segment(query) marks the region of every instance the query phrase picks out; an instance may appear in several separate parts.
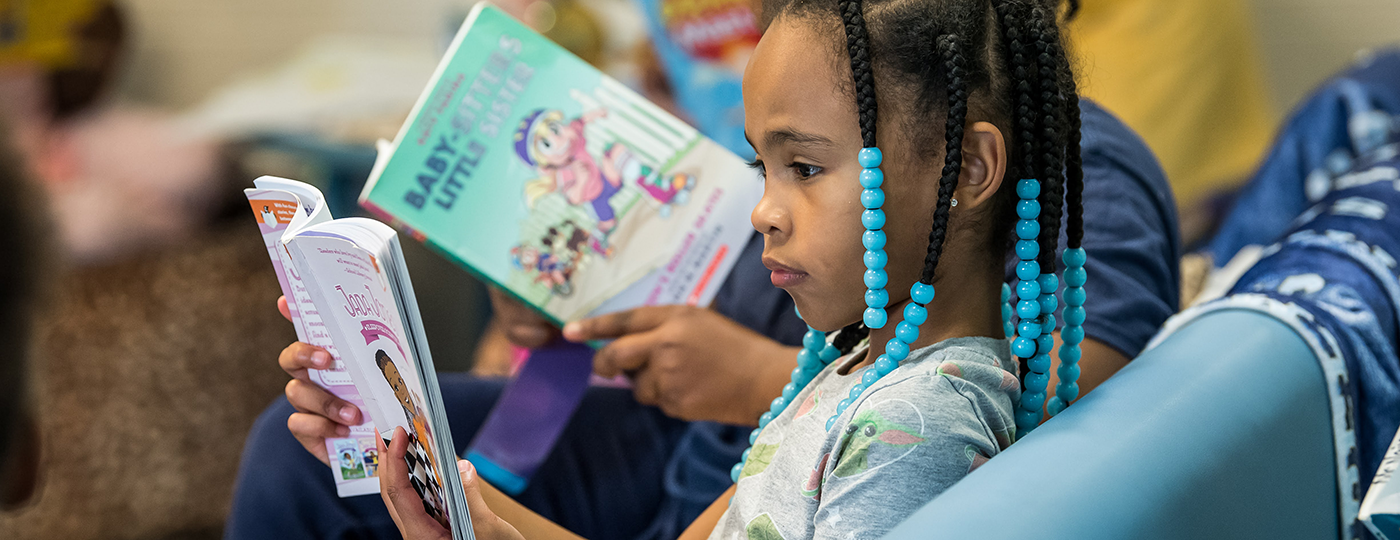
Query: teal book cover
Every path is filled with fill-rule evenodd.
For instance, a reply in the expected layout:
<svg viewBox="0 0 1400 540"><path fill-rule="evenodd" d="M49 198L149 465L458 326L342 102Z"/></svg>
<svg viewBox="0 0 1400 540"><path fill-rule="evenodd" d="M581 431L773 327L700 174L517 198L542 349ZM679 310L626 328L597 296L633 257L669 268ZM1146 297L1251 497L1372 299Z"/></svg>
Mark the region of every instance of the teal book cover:
<svg viewBox="0 0 1400 540"><path fill-rule="evenodd" d="M472 10L396 139L382 153L360 198L362 206L539 310L556 323L643 305L680 304L708 305L753 232L748 216L762 194L762 179L736 155L490 4L480 3Z"/></svg>

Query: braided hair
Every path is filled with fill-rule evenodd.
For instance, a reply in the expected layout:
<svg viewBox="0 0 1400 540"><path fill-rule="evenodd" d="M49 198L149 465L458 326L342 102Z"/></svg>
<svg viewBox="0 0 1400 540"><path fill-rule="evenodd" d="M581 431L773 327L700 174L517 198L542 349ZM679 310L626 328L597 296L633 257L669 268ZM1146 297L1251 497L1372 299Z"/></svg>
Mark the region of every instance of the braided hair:
<svg viewBox="0 0 1400 540"><path fill-rule="evenodd" d="M1055 272L1062 222L1068 225L1067 247L1080 247L1083 234L1079 103L1070 63L1059 33L1060 0L765 0L761 14L764 26L781 15L839 21L844 28L863 146L876 147L877 104L875 82L881 80L881 94L909 105L900 126L914 140L913 148L936 148L942 138L943 164L926 255L919 281L932 286L948 234L951 202L961 172L963 131L970 118L999 124L1008 136L1009 168L1003 186L1015 186L1015 178L1035 178L1041 181L1038 261L1044 272ZM1014 189L1000 189L989 208L994 245L1007 254L1012 244L1016 201ZM843 329L833 342L844 354L869 333L859 322ZM1070 0L1063 14L1071 18L1078 9L1078 1ZM941 123L928 121L942 116L941 133L932 127ZM930 155L916 155L914 159L932 159Z"/></svg>

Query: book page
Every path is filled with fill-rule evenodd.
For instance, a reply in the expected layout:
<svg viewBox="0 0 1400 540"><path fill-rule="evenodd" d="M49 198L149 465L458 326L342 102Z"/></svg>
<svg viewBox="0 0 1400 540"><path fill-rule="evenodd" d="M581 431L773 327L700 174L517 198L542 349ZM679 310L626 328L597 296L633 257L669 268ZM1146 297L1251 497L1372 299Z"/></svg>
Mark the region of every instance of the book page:
<svg viewBox="0 0 1400 540"><path fill-rule="evenodd" d="M295 267L281 240L289 225L298 212L305 214L307 207L293 193L272 189L249 189L244 191L250 202L288 307L299 341L323 348L332 355L334 366L331 370L308 370L308 379L344 400L361 408L363 416L367 421L357 426L350 426L350 437L326 439L326 446L338 492L341 497L378 493L377 469L379 461L378 450L373 437L374 426L347 371Z"/></svg>
<svg viewBox="0 0 1400 540"><path fill-rule="evenodd" d="M349 238L311 230L287 241L288 249L304 273L301 277L339 351L349 373L386 444L395 427L402 427L409 436L408 454L404 456L410 472L410 482L423 500L428 514L450 529L450 509L445 492L435 430L447 427L435 422L429 412L414 353L399 314L399 305L380 261Z"/></svg>

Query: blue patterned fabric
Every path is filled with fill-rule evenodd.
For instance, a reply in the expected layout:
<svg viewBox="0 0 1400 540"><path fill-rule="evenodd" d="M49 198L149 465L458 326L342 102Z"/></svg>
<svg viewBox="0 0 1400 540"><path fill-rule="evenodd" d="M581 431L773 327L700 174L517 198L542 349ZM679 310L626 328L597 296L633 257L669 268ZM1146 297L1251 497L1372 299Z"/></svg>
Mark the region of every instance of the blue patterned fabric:
<svg viewBox="0 0 1400 540"><path fill-rule="evenodd" d="M1212 255L1217 266L1222 266L1244 247L1252 244L1263 245L1274 241L1287 231L1294 218L1326 195L1332 178L1357 168L1395 156L1400 150L1396 144L1400 113L1400 49L1387 49L1370 55L1326 83L1295 111L1258 172L1241 192L1235 206L1205 250Z"/></svg>

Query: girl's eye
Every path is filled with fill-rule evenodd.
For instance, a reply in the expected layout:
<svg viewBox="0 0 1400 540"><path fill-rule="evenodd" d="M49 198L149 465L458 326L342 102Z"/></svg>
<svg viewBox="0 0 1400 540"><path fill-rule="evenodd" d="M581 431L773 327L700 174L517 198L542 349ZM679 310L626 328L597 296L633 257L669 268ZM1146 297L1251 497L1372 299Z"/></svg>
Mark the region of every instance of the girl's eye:
<svg viewBox="0 0 1400 540"><path fill-rule="evenodd" d="M799 162L794 162L789 165L800 179L806 179L818 174L823 170L819 167Z"/></svg>
<svg viewBox="0 0 1400 540"><path fill-rule="evenodd" d="M757 158L756 158L746 163L748 167L759 172L760 176L766 178L766 170L763 161Z"/></svg>

